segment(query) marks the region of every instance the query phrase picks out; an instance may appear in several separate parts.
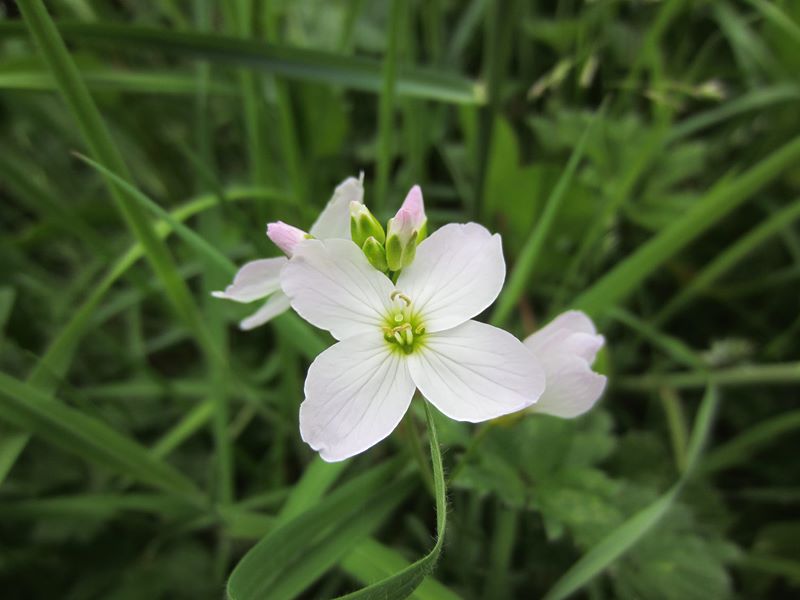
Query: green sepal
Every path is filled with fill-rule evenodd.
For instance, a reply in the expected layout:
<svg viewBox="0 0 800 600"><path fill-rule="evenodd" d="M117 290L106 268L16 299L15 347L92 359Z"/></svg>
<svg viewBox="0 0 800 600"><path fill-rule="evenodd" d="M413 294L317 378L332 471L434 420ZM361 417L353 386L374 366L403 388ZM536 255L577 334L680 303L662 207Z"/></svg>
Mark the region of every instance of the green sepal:
<svg viewBox="0 0 800 600"><path fill-rule="evenodd" d="M386 257L386 252L384 246L375 237L371 236L366 240L362 246L362 250L368 259L371 265L381 272L386 272L388 269L388 265Z"/></svg>
<svg viewBox="0 0 800 600"><path fill-rule="evenodd" d="M375 238L379 243L383 244L386 236L383 227L366 206L360 204L356 210L351 209L351 217L350 222L351 234L351 238L358 246L362 247L369 237Z"/></svg>
<svg viewBox="0 0 800 600"><path fill-rule="evenodd" d="M390 271L399 271L403 266L403 247L398 235L391 235L386 241L386 258Z"/></svg>

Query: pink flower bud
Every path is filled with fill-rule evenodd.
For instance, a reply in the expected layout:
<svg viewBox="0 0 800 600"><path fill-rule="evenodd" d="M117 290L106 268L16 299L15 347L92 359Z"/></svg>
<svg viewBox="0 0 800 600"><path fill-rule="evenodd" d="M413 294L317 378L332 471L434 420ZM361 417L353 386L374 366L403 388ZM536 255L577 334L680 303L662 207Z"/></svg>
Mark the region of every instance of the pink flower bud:
<svg viewBox="0 0 800 600"><path fill-rule="evenodd" d="M423 198L421 190L418 185L414 185L407 195L398 213L404 210L410 219L413 227L418 230L427 219L425 214Z"/></svg>
<svg viewBox="0 0 800 600"><path fill-rule="evenodd" d="M267 224L267 235L271 241L283 251L287 256L291 257L296 246L302 241L310 237L305 231L280 221Z"/></svg>
<svg viewBox="0 0 800 600"><path fill-rule="evenodd" d="M409 192L401 207L393 218L389 220L387 235L391 236L396 235L404 245L410 242L415 231L419 242L424 235L424 227L427 221L424 209L423 197L419 186L415 184Z"/></svg>

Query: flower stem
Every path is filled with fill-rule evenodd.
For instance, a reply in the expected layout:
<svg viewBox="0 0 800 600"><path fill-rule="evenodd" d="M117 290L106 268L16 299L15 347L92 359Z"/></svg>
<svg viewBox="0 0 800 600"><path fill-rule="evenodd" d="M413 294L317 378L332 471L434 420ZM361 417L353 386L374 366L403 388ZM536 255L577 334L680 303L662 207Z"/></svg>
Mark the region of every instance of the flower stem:
<svg viewBox="0 0 800 600"><path fill-rule="evenodd" d="M403 422L404 433L412 454L417 462L424 485L430 494L435 498L435 492L430 463L425 457L416 424L410 410L406 416Z"/></svg>

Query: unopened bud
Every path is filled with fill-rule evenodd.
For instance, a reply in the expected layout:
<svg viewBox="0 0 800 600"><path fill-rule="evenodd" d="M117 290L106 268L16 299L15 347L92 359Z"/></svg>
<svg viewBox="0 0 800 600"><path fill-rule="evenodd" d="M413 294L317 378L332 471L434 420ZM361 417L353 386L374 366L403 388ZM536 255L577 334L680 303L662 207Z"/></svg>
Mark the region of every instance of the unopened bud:
<svg viewBox="0 0 800 600"><path fill-rule="evenodd" d="M388 267L385 248L375 237L370 236L363 244L362 249L364 253L373 267L382 272L388 271Z"/></svg>
<svg viewBox="0 0 800 600"><path fill-rule="evenodd" d="M380 223L369 210L365 205L355 201L350 203L350 214L351 238L358 246L362 246L370 236L374 238L380 243L383 244L385 240L385 233L383 228Z"/></svg>
<svg viewBox="0 0 800 600"><path fill-rule="evenodd" d="M393 272L411 264L415 256L416 246L425 236L427 232L427 218L425 214L422 194L419 186L415 185L410 191L394 218L389 220L387 229L386 250L389 267Z"/></svg>
<svg viewBox="0 0 800 600"><path fill-rule="evenodd" d="M271 241L283 251L287 256L291 257L296 246L302 241L311 237L308 233L296 227L292 226L280 221L267 224L267 235Z"/></svg>

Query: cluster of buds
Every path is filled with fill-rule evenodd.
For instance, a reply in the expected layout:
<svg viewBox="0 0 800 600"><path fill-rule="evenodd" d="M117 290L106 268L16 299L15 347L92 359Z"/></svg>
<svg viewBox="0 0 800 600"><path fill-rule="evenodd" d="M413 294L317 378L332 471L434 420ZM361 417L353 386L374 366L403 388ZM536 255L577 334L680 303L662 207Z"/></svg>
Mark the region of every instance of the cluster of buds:
<svg viewBox="0 0 800 600"><path fill-rule="evenodd" d="M364 204L354 202L350 204L351 228L351 238L362 250L372 265L378 270L384 272L397 272L411 263L415 257L417 245L425 238L427 231L427 222L421 190L416 184L410 191L401 207L393 218L389 219L386 230Z"/></svg>

